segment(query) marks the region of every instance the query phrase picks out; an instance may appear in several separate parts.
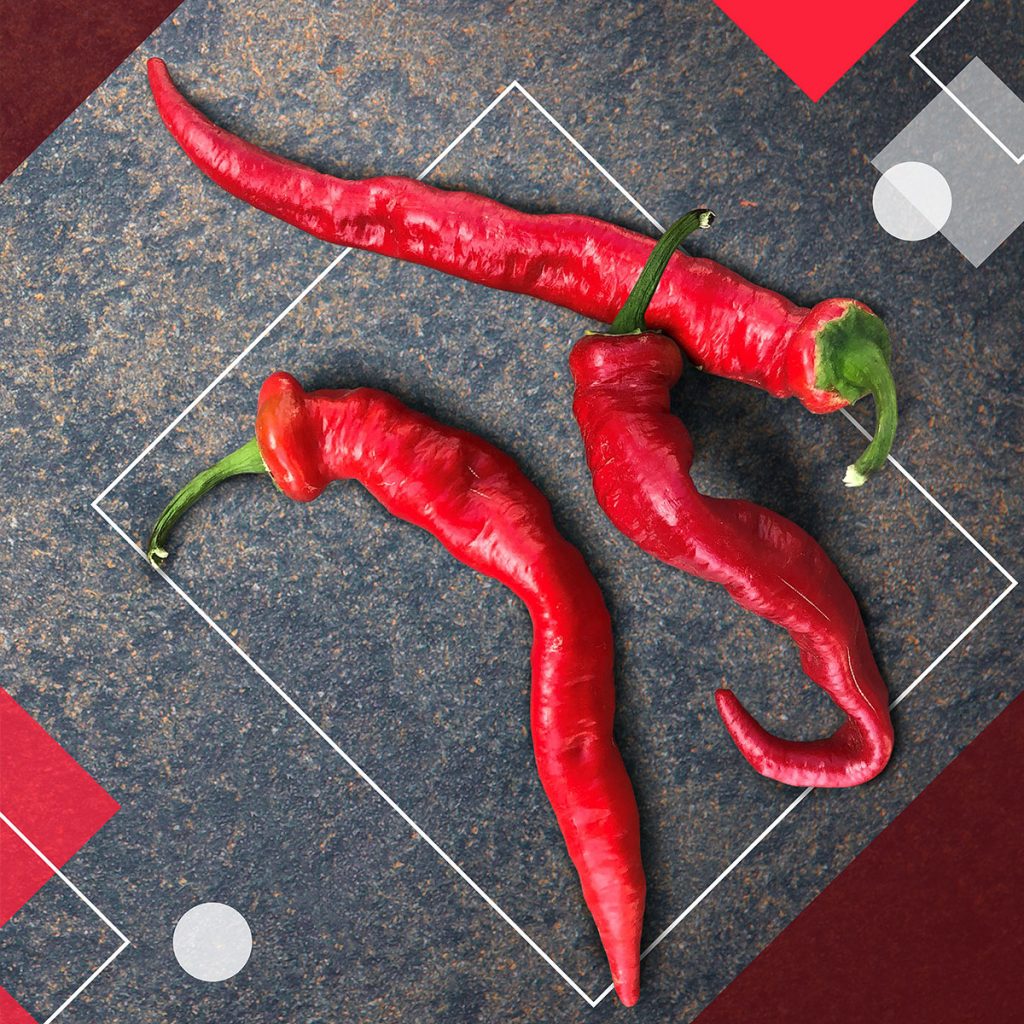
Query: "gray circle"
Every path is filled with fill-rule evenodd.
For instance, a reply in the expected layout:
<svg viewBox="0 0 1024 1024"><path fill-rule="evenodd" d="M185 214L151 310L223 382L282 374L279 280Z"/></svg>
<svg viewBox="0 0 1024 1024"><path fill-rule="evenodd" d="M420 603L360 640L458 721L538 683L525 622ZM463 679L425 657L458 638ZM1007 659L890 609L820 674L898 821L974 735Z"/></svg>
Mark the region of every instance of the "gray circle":
<svg viewBox="0 0 1024 1024"><path fill-rule="evenodd" d="M252 951L252 934L244 917L230 906L221 903L209 902L192 907L178 922L174 931L172 944L175 957L183 970L196 979L207 982L223 981L235 975L246 965Z"/></svg>
<svg viewBox="0 0 1024 1024"><path fill-rule="evenodd" d="M887 170L878 181L874 190L872 202L874 213L879 224L891 235L905 241L919 241L932 236L944 226L952 210L952 195L947 181L940 171L926 163L910 161L897 164Z"/></svg>

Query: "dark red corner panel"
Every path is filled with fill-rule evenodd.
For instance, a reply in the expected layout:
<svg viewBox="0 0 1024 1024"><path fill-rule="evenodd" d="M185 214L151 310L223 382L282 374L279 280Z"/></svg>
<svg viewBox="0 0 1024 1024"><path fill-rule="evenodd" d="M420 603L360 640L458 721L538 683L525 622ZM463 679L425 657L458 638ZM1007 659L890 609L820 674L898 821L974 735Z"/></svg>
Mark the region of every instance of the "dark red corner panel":
<svg viewBox="0 0 1024 1024"><path fill-rule="evenodd" d="M178 5L181 0L0 0L0 182L7 177L62 121L74 111L119 64L135 50Z"/></svg>
<svg viewBox="0 0 1024 1024"><path fill-rule="evenodd" d="M1004 1024L1024 1019L1024 696L1017 698L836 880L704 1011L695 1024L783 1021L810 1024Z"/></svg>

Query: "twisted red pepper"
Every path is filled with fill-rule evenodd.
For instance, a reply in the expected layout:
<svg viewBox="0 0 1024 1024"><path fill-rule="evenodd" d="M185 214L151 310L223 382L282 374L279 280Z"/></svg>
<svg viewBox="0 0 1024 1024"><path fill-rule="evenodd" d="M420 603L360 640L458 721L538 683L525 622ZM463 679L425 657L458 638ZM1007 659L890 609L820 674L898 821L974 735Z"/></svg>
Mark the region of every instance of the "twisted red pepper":
<svg viewBox="0 0 1024 1024"><path fill-rule="evenodd" d="M244 201L322 239L407 260L495 288L532 295L608 324L621 308L654 246L654 240L588 216L527 214L473 193L445 191L399 176L350 181L331 177L263 150L218 127L187 102L174 85L162 59L148 61L149 85L164 123L192 161L217 184ZM874 440L847 473L846 483L857 486L886 461L896 428L896 397L889 369L890 345L885 325L868 307L851 299L828 299L808 310L710 260L675 254L649 307L648 324L669 334L700 369L761 387L777 397L796 396L811 412L832 412L870 393L875 397L877 424Z"/></svg>
<svg viewBox="0 0 1024 1024"><path fill-rule="evenodd" d="M808 534L781 515L746 501L707 497L698 491L689 475L694 447L683 422L670 412L670 390L682 374L683 360L677 347L665 335L642 329L644 303L661 266L681 237L711 220L706 210L685 217L666 234L613 330L624 333L591 334L576 343L569 366L576 384L574 407L599 504L620 531L648 553L691 574L722 584L737 603L787 630L800 650L803 670L847 715L846 721L830 738L806 742L777 738L760 726L728 688L716 693L717 708L739 749L758 772L781 782L801 786L849 786L868 781L883 769L892 750L893 736L886 689L873 657L856 600L828 556Z"/></svg>
<svg viewBox="0 0 1024 1024"><path fill-rule="evenodd" d="M630 781L612 734L615 706L611 621L600 590L579 551L558 534L547 501L509 456L473 435L440 424L409 409L389 394L369 389L304 393L294 377L279 372L266 379L259 396L255 439L196 478L178 493L158 519L146 551L154 565L166 558L166 536L182 513L219 481L236 474L267 472L286 495L301 502L316 498L329 481L354 478L364 485L391 513L432 533L458 560L504 584L526 603L533 621L531 727L536 763L605 949L617 993L624 1004L633 1005L639 996L639 949L646 888L640 853L638 812Z"/></svg>

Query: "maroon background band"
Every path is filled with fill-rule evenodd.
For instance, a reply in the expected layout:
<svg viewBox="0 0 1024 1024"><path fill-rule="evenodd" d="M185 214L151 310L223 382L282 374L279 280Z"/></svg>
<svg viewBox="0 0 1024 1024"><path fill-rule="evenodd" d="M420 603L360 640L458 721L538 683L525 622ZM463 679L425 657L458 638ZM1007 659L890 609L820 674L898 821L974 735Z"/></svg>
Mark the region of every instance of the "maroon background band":
<svg viewBox="0 0 1024 1024"><path fill-rule="evenodd" d="M845 1024L872 1022L1010 1021L1018 1018L1024 999L1024 932L1020 924L1024 871L1020 843L1024 813L1024 698L1018 698L801 914L699 1018L700 1024L766 1020ZM175 0L0 0L0 179L7 177L176 7Z"/></svg>
<svg viewBox="0 0 1024 1024"><path fill-rule="evenodd" d="M698 1017L697 1024L734 1024L739 1021L781 1020L822 1024L919 1024L953 1021L1004 1022L1019 1019L1024 999L1024 935L1020 920L1024 875L1020 844L1024 814L1024 698L1018 698L928 786L886 830Z"/></svg>
<svg viewBox="0 0 1024 1024"><path fill-rule="evenodd" d="M7 177L128 55L134 51L179 4L180 0L25 0L0 0L0 182Z"/></svg>

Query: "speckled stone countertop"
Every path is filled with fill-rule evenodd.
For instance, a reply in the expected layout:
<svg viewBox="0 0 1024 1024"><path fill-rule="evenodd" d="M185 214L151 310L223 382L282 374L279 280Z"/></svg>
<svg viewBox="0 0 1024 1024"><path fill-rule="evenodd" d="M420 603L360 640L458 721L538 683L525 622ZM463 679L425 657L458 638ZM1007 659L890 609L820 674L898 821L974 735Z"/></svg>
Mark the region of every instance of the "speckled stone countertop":
<svg viewBox="0 0 1024 1024"><path fill-rule="evenodd" d="M724 593L647 558L609 527L593 500L571 411L567 350L589 323L568 312L357 252L344 257L268 333L267 328L340 252L235 201L199 175L162 128L145 84L144 57L162 55L186 93L216 120L261 144L335 174L419 173L508 85L513 88L428 176L430 183L476 189L530 210L579 210L652 232L642 215L530 102L531 95L652 214L664 222L701 203L720 217L690 248L807 304L832 294L862 297L891 324L902 409L895 457L1011 573L1024 524L1020 480L1023 231L976 270L939 236L911 247L885 235L871 214L872 158L935 93L906 57L945 9L923 1L815 106L710 4L223 4L189 1L38 150L4 187L0 304L4 352L0 665L4 684L123 806L67 871L133 943L67 1013L75 1024L237 1019L255 1022L689 1020L1021 689L1020 599L1014 592L897 707L895 757L883 777L854 791L813 792L645 960L643 1002L629 1013L608 998L592 1009L355 770L356 765L592 998L607 986L607 970L534 767L527 728L529 620L513 595L455 562L425 533L391 519L358 485L336 486L310 507L290 504L265 481L244 478L222 488L181 525L168 573L191 607L89 505L132 463L99 507L137 543L175 487L249 436L257 388L268 371L287 368L307 386L370 384L507 448L549 496L563 532L584 550L614 613L619 659L618 735L639 796L649 883L648 942L666 929L799 794L754 775L727 739L711 693L727 682L769 726L791 736L824 735L838 720L826 697L806 684L784 635L735 607ZM698 449L694 472L706 492L757 500L791 517L825 545L858 596L892 694L910 686L1007 587L999 569L893 466L861 491L842 488L842 469L864 444L853 424L690 370L674 396ZM0 933L0 982L42 1019L116 947L116 938L53 882ZM250 964L228 983L204 985L181 972L170 949L174 923L191 905L228 902L246 916L256 940ZM282 698L281 687L345 753L333 749Z"/></svg>

